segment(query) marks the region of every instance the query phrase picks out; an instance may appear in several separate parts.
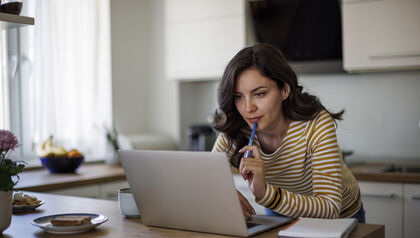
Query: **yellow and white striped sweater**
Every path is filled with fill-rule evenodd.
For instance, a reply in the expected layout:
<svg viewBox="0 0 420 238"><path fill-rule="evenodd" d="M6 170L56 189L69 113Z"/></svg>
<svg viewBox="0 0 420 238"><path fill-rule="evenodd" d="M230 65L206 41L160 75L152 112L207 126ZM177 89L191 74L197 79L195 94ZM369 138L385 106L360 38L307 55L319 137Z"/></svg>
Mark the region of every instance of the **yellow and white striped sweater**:
<svg viewBox="0 0 420 238"><path fill-rule="evenodd" d="M254 142L259 148L264 164L267 189L264 197L256 202L276 212L289 217L343 218L352 216L360 209L361 205L360 191L356 180L351 172L343 162L337 141L334 120L326 111L321 111L315 118L309 121L292 121L283 142L273 154L266 154L262 151L256 135ZM220 133L213 148L213 152L226 152L229 157L233 153L235 145L227 152L228 140L224 133Z"/></svg>

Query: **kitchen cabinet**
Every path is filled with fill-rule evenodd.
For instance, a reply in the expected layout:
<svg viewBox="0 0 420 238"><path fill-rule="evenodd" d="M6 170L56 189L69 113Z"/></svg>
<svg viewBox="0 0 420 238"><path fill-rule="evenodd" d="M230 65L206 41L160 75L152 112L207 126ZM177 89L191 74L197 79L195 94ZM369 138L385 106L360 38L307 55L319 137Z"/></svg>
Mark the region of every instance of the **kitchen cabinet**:
<svg viewBox="0 0 420 238"><path fill-rule="evenodd" d="M30 17L16 15L3 13L0 13L0 29L5 30L9 29L16 28L28 25L34 25L34 18Z"/></svg>
<svg viewBox="0 0 420 238"><path fill-rule="evenodd" d="M118 190L123 188L127 188L130 186L126 180L121 180L123 181L119 181L89 185L79 186L75 188L68 188L49 191L49 193L56 194L81 197L95 198L109 200L118 201Z"/></svg>
<svg viewBox="0 0 420 238"><path fill-rule="evenodd" d="M167 63L166 61L167 76L169 79L182 80L197 80L220 79L223 73L224 68L232 57L241 49L245 46L245 1L241 0L215 0L211 1L205 0L165 0L166 49Z"/></svg>
<svg viewBox="0 0 420 238"><path fill-rule="evenodd" d="M49 193L61 195L74 196L79 197L96 198L100 198L100 186L98 185L82 185L84 186L79 186L77 187L60 189L49 191Z"/></svg>
<svg viewBox="0 0 420 238"><path fill-rule="evenodd" d="M420 28L418 25L420 21L420 1L416 0L343 0L342 5L343 47L343 59L344 69L348 71L373 71L403 69L415 69L420 68Z"/></svg>
<svg viewBox="0 0 420 238"><path fill-rule="evenodd" d="M420 184L404 184L404 238L412 238L419 237L420 231L419 215L420 213Z"/></svg>
<svg viewBox="0 0 420 238"><path fill-rule="evenodd" d="M396 237L403 237L403 183L389 183L369 182L359 181L359 185L360 187L362 200L366 213L366 223L379 224L385 224L385 237L391 238Z"/></svg>
<svg viewBox="0 0 420 238"><path fill-rule="evenodd" d="M393 183L371 182L359 181L363 204L366 211L366 222L376 224L385 224L385 237L398 237L411 238L418 237L420 230L418 219L420 212L420 184L404 183Z"/></svg>
<svg viewBox="0 0 420 238"><path fill-rule="evenodd" d="M102 199L109 200L117 201L118 199L118 190L121 189L125 188L129 188L129 185L127 181L126 180L122 181L118 181L100 184L100 196Z"/></svg>

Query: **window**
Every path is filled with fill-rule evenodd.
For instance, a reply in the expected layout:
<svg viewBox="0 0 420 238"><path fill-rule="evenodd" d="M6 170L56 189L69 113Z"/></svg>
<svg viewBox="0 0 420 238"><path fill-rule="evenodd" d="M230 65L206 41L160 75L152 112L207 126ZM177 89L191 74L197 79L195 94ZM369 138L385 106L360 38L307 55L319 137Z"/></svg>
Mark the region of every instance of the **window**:
<svg viewBox="0 0 420 238"><path fill-rule="evenodd" d="M9 127L17 136L22 145L16 154L28 161L32 160L37 161L36 153L38 146L52 134L56 143L68 149L76 148L86 155L86 159L103 158L109 150L103 131L104 126L110 126L112 119L111 90L110 43L109 1L103 0L75 0L69 1L37 0L35 1L24 1L24 11L21 15L33 16L35 20L35 25L7 31L7 41L5 47L7 51L7 62L2 58L2 66L7 64L8 73L2 80L0 96L2 97L0 122L3 129Z"/></svg>
<svg viewBox="0 0 420 238"><path fill-rule="evenodd" d="M5 48L6 50L4 36L5 38L6 32L4 31L0 33L0 67L0 120L0 128L10 129L9 128L9 123L8 123L6 115L8 115L8 104L9 106L8 99L8 80L5 79L7 79L5 70L6 64L2 63L7 59Z"/></svg>

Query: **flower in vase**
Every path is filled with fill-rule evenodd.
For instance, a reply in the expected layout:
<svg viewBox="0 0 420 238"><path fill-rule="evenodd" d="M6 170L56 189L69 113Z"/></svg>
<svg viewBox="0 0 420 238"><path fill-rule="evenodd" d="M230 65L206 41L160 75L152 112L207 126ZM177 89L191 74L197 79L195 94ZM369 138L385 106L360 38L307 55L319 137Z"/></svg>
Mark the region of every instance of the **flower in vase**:
<svg viewBox="0 0 420 238"><path fill-rule="evenodd" d="M9 191L13 190L18 181L14 182L11 178L16 175L19 181L18 173L22 172L25 165L23 161L13 161L9 158L10 152L19 146L18 141L13 133L7 130L0 130L0 191Z"/></svg>

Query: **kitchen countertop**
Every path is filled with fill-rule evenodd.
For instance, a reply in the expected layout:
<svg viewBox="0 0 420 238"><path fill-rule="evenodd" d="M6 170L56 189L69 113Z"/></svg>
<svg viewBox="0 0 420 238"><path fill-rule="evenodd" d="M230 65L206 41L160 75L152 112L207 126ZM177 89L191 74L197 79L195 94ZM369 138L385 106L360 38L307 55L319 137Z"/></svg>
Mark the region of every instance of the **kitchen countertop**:
<svg viewBox="0 0 420 238"><path fill-rule="evenodd" d="M17 190L40 192L52 191L53 190L80 186L124 180L126 179L123 168L119 165L115 166L111 166L104 163L94 163L90 164L84 164L74 173L51 174L45 169L33 169L25 171L19 174L20 180L16 187ZM420 173L400 173L394 172L390 173L384 172L377 172L390 164L372 163L363 163L361 164L357 164L349 165L349 167L358 181L394 182L409 183L420 183Z"/></svg>
<svg viewBox="0 0 420 238"><path fill-rule="evenodd" d="M384 172L387 168L391 168L395 164L387 163L371 163L365 162L367 163L363 163L354 165L348 165L353 174L358 181L366 181L387 182L410 183L420 183L420 173L400 172ZM402 165L408 168L420 168L420 166L416 164L410 165Z"/></svg>
<svg viewBox="0 0 420 238"><path fill-rule="evenodd" d="M119 211L118 202L97 199L85 198L57 195L42 193L35 193L29 192L28 194L36 197L46 202L34 211L30 212L13 214L10 227L3 231L3 236L12 238L15 237L23 238L28 237L64 237L62 235L46 233L39 228L30 224L33 219L44 216L49 215L65 213L92 213L104 215L108 217L108 221L91 231L77 234L77 237L177 237L232 237L206 233L202 233L145 226L140 219L128 219L123 217ZM352 238L384 237L384 225L363 224L359 224L349 237ZM275 228L254 237L277 237L277 233L280 228Z"/></svg>
<svg viewBox="0 0 420 238"><path fill-rule="evenodd" d="M119 165L115 166L111 166L104 163L93 163L89 164L84 164L77 169L75 173L61 173L51 174L45 169L33 169L25 171L19 174L20 179L16 187L17 190L40 192L50 191L60 189L101 183L117 181L126 179L123 168Z"/></svg>

